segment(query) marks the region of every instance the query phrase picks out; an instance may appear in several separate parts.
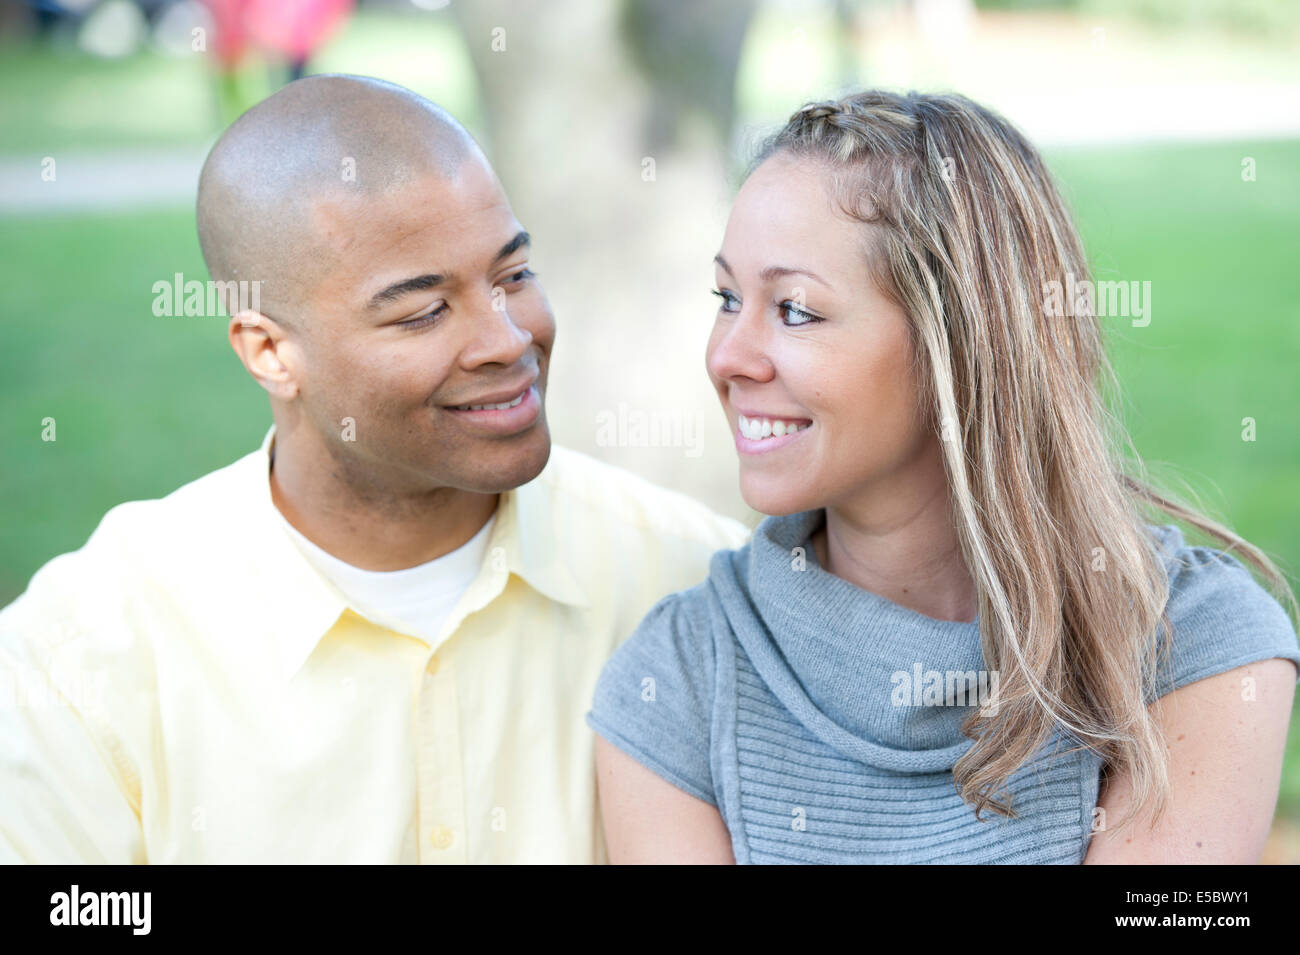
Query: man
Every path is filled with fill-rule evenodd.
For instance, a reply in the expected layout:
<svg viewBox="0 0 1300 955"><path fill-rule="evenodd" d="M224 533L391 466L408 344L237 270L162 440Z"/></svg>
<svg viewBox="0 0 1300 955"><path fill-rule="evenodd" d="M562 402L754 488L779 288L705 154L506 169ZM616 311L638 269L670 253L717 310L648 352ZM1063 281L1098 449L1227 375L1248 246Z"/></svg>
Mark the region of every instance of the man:
<svg viewBox="0 0 1300 955"><path fill-rule="evenodd" d="M24 595L0 614L0 669L12 689L0 711L0 859L41 862L606 862L596 803L592 735L582 719L603 661L659 598L703 580L712 551L742 544L747 531L688 499L551 444L543 406L555 323L529 263L529 242L479 147L449 114L401 87L361 77L315 76L291 84L237 120L211 151L199 182L197 219L203 253L214 281L260 281L259 308L233 314L228 339L250 374L268 393L274 423L260 450L159 500L127 503L110 510L82 550L55 558L37 572Z"/></svg>

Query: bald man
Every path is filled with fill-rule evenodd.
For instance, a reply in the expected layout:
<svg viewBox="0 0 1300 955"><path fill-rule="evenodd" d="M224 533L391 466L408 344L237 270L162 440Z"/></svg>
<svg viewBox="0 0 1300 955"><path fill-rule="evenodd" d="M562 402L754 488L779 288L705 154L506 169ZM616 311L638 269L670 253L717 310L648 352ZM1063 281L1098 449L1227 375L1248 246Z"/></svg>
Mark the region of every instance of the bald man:
<svg viewBox="0 0 1300 955"><path fill-rule="evenodd" d="M159 499L113 507L81 550L49 561L0 617L0 670L12 691L0 712L0 861L120 863L421 863L606 862L594 777L593 736L583 721L602 662L660 598L703 580L713 551L742 544L746 529L689 499L550 443L544 404L556 322L529 262L531 243L481 150L452 116L408 90L361 76L314 76L292 83L238 119L211 150L199 183L196 224L213 280L260 283L256 311L230 303L229 344L268 397L273 423L260 449ZM655 705L654 673L631 691Z"/></svg>

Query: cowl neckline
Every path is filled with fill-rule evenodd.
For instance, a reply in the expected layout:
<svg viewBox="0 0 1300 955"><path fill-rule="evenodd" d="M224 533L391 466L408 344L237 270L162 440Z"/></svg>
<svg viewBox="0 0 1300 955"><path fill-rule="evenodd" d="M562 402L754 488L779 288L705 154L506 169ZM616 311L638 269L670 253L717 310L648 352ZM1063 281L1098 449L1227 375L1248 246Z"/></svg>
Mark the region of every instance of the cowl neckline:
<svg viewBox="0 0 1300 955"><path fill-rule="evenodd" d="M821 509L762 520L746 547L717 555L710 577L728 623L758 674L789 712L810 731L844 756L884 769L913 774L949 770L973 744L959 729L975 708L967 705L917 705L923 698L918 687L929 673L980 673L984 668L978 618L971 622L944 621L921 614L835 576L821 567L810 538L825 520Z"/></svg>

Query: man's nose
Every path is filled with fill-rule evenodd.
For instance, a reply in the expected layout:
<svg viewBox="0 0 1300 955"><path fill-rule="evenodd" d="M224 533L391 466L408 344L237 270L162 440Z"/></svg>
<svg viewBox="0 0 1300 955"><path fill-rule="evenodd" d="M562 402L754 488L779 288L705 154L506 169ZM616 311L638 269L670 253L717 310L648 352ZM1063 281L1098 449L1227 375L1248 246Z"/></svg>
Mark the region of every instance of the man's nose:
<svg viewBox="0 0 1300 955"><path fill-rule="evenodd" d="M512 365L518 362L526 353L533 340L531 332L513 321L510 314L509 301L503 290L494 289L492 294L476 308L474 318L475 327L471 343L462 353L462 363L471 367L490 363Z"/></svg>

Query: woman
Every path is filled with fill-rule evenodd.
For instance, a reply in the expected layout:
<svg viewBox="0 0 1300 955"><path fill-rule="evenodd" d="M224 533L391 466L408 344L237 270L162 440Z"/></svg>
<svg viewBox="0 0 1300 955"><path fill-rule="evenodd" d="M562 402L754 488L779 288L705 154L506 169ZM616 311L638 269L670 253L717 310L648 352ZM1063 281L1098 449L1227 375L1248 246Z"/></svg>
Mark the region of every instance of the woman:
<svg viewBox="0 0 1300 955"><path fill-rule="evenodd" d="M1079 289L1089 273L1077 232L1039 155L1006 121L962 97L870 92L803 108L767 143L737 197L716 262L720 306L707 351L708 370L736 438L743 498L766 517L744 549L715 554L707 582L661 601L604 668L587 722L596 731L602 813L612 862L1133 863L1163 861L1256 861L1271 824L1300 651L1284 608L1225 552L1187 545L1176 526L1145 524L1144 509L1184 521L1242 553L1296 609L1285 580L1265 555L1224 527L1152 490L1135 463L1121 469L1122 434L1100 397L1112 380L1091 301L1060 302L1060 288Z"/></svg>

